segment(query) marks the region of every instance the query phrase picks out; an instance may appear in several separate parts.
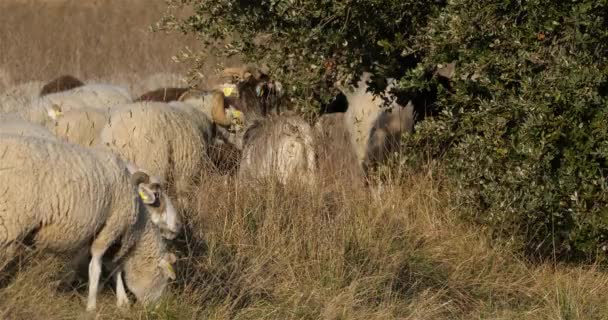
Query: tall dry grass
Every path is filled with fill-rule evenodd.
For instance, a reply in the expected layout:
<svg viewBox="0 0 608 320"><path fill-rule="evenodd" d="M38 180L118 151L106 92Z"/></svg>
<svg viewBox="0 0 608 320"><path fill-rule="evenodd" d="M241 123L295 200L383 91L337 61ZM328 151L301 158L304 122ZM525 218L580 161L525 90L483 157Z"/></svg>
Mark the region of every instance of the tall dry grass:
<svg viewBox="0 0 608 320"><path fill-rule="evenodd" d="M319 188L305 191L296 185L282 187L271 182L251 183L239 181L211 172L202 174L203 185L192 190L190 204L185 216L187 232L172 246L179 254L178 279L170 288L158 309L148 311L136 304L126 311L115 309L115 297L110 284L101 293L97 319L602 319L608 318L608 299L602 294L608 283L608 276L592 266L534 265L523 260L506 247L497 246L489 241L482 229L458 220L459 208L451 206L449 199L454 192L438 166L423 172L405 174L399 182L387 183L381 192L371 193L349 176L335 174L336 163L323 163ZM145 27L160 15L163 4L150 1L64 1L36 2L4 0L0 5L0 85L48 79L62 73L71 73L80 77L124 81L135 87L144 75L160 72L183 72L183 67L170 63L170 56L191 39L145 34ZM29 254L13 279L0 290L0 319L79 319L83 317L86 287L58 290L66 259L34 253ZM323 159L339 162L344 156L334 150Z"/></svg>
<svg viewBox="0 0 608 320"><path fill-rule="evenodd" d="M0 90L9 86L34 80L47 81L63 74L71 74L86 80L105 81L127 86L136 94L142 94L141 90L154 88L154 84L163 83L167 85L185 85L180 81L167 81L174 73L184 76L189 67L171 60L185 47L196 49L197 45L194 37L176 34L152 33L148 28L161 18L165 10L164 0L1 0L0 5ZM214 68L215 60L211 58L204 71L204 80L214 81ZM238 58L233 58L224 62L229 65L239 62ZM146 78L156 75L161 81ZM204 82L195 84L205 86Z"/></svg>

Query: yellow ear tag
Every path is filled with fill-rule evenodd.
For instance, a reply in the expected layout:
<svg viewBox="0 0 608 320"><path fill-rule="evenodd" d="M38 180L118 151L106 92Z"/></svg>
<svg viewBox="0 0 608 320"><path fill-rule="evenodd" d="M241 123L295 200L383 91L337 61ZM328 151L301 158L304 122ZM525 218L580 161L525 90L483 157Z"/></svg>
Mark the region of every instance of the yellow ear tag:
<svg viewBox="0 0 608 320"><path fill-rule="evenodd" d="M231 96L234 89L235 88L229 87L224 87L223 90L224 96L228 97Z"/></svg>
<svg viewBox="0 0 608 320"><path fill-rule="evenodd" d="M139 195L143 201L147 201L148 200L148 196L146 195L141 191L139 191Z"/></svg>
<svg viewBox="0 0 608 320"><path fill-rule="evenodd" d="M241 119L243 115L241 111L237 110L232 110L232 115L234 118Z"/></svg>
<svg viewBox="0 0 608 320"><path fill-rule="evenodd" d="M169 277L172 279L175 279L176 275L174 269L170 263L168 263L167 262L166 267L170 275Z"/></svg>
<svg viewBox="0 0 608 320"><path fill-rule="evenodd" d="M51 108L48 113L49 113L49 115L52 119L56 119L62 115L62 111L58 109L54 108Z"/></svg>

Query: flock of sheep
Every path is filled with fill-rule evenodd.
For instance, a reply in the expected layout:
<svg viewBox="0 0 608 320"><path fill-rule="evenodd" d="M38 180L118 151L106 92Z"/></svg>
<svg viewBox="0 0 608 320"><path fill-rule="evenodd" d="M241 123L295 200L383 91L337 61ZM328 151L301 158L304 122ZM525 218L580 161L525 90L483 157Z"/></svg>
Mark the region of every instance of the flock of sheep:
<svg viewBox="0 0 608 320"><path fill-rule="evenodd" d="M44 84L30 83L7 89L0 99L0 273L8 268L25 244L53 252L74 252L74 265L89 257L89 291L87 310L94 310L102 265L112 269L116 288L118 306L128 305L127 288L144 304L157 302L169 281L175 278L175 255L167 250L166 244L180 233L182 225L180 212L185 209L189 187L200 185L200 173L227 160L212 150L233 150L239 155L229 171L241 179L273 178L284 184L290 181L309 187L318 183L319 161L346 161L358 168L364 177L369 167L385 160L403 133L413 132L414 111L412 104L401 106L394 100L382 109L383 101L366 91L370 74L363 74L356 89L340 88L349 104L345 113L324 113L313 127L298 114L281 110L282 85L255 68L230 68L223 71L231 81L209 90L165 86L133 98L127 88L106 84L87 84L77 78L65 75ZM112 246L118 246L116 253L106 254Z"/></svg>

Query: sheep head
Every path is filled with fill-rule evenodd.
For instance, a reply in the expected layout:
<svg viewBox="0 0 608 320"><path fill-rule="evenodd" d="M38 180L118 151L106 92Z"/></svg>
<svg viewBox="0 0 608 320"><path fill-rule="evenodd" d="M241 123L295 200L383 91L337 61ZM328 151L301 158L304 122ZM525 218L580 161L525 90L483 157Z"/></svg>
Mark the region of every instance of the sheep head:
<svg viewBox="0 0 608 320"><path fill-rule="evenodd" d="M172 240L179 234L182 224L178 214L166 192L167 188L165 181L161 178L157 176L151 176L144 171L138 168L133 164L128 164L128 168L131 175L131 181L133 185L137 186L139 196L146 207L154 224L159 227L161 234L165 239Z"/></svg>

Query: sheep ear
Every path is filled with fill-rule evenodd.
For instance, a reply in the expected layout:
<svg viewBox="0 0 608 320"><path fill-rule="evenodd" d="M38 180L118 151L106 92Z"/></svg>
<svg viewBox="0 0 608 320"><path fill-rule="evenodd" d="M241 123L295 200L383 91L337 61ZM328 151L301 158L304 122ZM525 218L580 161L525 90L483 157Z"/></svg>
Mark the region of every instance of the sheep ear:
<svg viewBox="0 0 608 320"><path fill-rule="evenodd" d="M224 83L226 84L221 85L221 89L223 92L225 97L237 97L239 96L237 87L236 86L236 85L228 83Z"/></svg>
<svg viewBox="0 0 608 320"><path fill-rule="evenodd" d="M138 185L138 193L140 197L145 204L152 204L156 202L156 194L153 189L148 186L147 184L143 183L142 183Z"/></svg>
<svg viewBox="0 0 608 320"><path fill-rule="evenodd" d="M175 261L175 256L172 254L168 254L164 256L166 257L161 258L158 265L161 270L162 273L170 279L173 280L177 279L176 278L176 274L174 269L172 265Z"/></svg>

